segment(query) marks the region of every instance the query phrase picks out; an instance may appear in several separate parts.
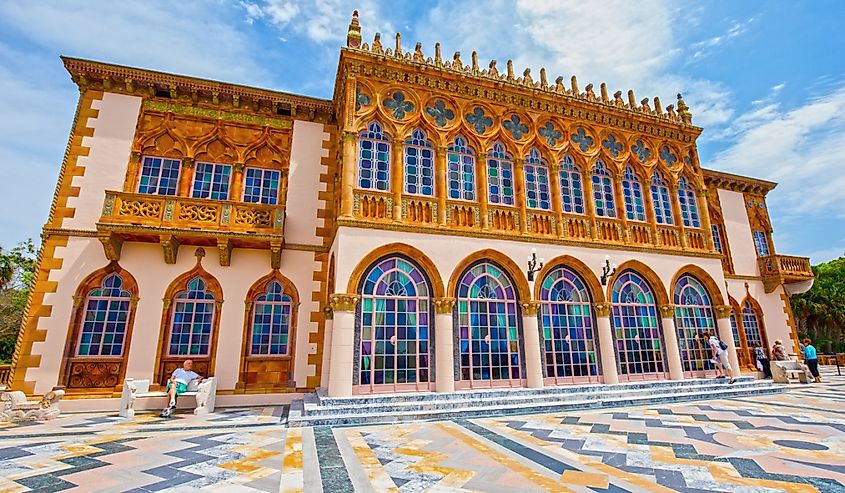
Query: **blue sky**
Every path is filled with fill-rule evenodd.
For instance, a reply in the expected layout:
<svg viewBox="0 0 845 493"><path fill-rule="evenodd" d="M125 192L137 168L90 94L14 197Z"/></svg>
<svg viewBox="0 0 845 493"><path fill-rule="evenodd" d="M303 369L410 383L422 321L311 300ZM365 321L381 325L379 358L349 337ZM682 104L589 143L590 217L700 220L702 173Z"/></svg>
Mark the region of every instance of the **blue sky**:
<svg viewBox="0 0 845 493"><path fill-rule="evenodd" d="M665 105L682 91L698 125L705 127L698 145L703 166L780 182L769 198L778 253L810 256L814 263L845 255L845 29L845 2L835 0L797 1L602 1L565 0L395 2L387 0L311 0L173 1L114 2L104 9L99 1L5 1L0 22L0 194L4 213L0 218L0 245L7 247L29 237L36 238L47 216L78 93L57 57L67 55L264 87L326 98L331 97L338 55L353 8L360 10L365 42L378 30L389 45L397 29L408 49L420 40L427 55L439 40L445 57L459 49L465 61L477 49L480 61L513 59L517 70L530 66L535 74L545 65L550 77L578 75L580 84L606 82L611 91L634 89L638 98L660 96Z"/></svg>

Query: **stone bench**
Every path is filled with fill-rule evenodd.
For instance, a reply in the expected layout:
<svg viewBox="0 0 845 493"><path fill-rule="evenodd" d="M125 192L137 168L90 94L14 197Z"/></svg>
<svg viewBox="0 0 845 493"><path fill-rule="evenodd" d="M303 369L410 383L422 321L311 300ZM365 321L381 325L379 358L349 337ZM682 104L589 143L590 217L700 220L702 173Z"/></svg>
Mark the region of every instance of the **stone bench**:
<svg viewBox="0 0 845 493"><path fill-rule="evenodd" d="M134 417L135 413L134 405L137 398L167 397L167 391L150 391L150 379L135 379L127 378L124 382L120 405L119 416L124 417ZM214 377L203 379L199 385L195 379L188 384L187 391L179 396L193 396L196 400L196 407L193 413L200 416L214 412L217 383Z"/></svg>
<svg viewBox="0 0 845 493"><path fill-rule="evenodd" d="M810 383L810 376L809 371L801 361L771 361L771 369L773 382L778 383L782 383L789 384L791 377L796 378L802 383Z"/></svg>
<svg viewBox="0 0 845 493"><path fill-rule="evenodd" d="M39 421L52 419L60 415L59 402L65 393L64 390L53 390L44 395L39 401L28 401L24 392L20 391L3 392L0 396L2 403L0 410L0 422L5 421Z"/></svg>

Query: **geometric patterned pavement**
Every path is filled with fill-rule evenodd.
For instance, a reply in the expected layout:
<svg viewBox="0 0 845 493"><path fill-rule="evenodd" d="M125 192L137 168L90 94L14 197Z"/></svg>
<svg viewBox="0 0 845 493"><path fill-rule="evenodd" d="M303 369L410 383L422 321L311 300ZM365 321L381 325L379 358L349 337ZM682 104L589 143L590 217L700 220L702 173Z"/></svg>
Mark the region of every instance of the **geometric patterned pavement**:
<svg viewBox="0 0 845 493"><path fill-rule="evenodd" d="M130 420L102 413L66 415L43 424L0 425L0 492L11 491L284 491L373 491L418 492L424 491L731 492L845 492L845 379L826 367L823 384L795 385L783 394L616 409L380 426L285 428L286 408L225 409L206 417L178 413L169 420L145 413Z"/></svg>

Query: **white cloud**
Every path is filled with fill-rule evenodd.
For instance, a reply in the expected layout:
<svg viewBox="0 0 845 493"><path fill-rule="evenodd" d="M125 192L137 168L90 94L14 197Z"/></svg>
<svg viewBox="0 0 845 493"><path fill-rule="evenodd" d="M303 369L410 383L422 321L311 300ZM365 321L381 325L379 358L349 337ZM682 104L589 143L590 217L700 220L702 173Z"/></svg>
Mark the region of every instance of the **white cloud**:
<svg viewBox="0 0 845 493"><path fill-rule="evenodd" d="M693 50L691 61L696 61L709 55L718 47L743 34L748 31L749 26L756 20L752 17L743 22L733 22L729 28L724 33L690 45L690 49Z"/></svg>

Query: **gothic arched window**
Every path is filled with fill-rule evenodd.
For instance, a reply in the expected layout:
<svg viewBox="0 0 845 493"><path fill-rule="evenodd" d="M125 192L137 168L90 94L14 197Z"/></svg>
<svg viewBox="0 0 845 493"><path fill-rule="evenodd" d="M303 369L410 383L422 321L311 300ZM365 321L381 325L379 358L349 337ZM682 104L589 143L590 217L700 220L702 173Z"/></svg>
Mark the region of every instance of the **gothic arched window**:
<svg viewBox="0 0 845 493"><path fill-rule="evenodd" d="M495 142L487 155L488 185L488 191L489 203L499 205L514 205L514 191L513 160L511 155L506 152L503 143Z"/></svg>
<svg viewBox="0 0 845 493"><path fill-rule="evenodd" d="M358 143L358 187L362 189L385 191L390 191L390 161L391 145L388 138L383 132L383 128L379 122L373 121L368 126L367 130L359 134Z"/></svg>
<svg viewBox="0 0 845 493"><path fill-rule="evenodd" d="M572 156L566 155L560 165L559 175L562 210L565 213L584 214L584 200L581 170L575 165Z"/></svg>
<svg viewBox="0 0 845 493"><path fill-rule="evenodd" d="M750 349L759 346L765 349L762 336L757 312L750 302L746 300L743 305L742 312L742 323L745 331L747 347Z"/></svg>
<svg viewBox="0 0 845 493"><path fill-rule="evenodd" d="M695 193L693 189L689 185L685 177L681 175L678 185L678 196L681 213L684 226L696 228L700 228L700 222Z"/></svg>
<svg viewBox="0 0 845 493"><path fill-rule="evenodd" d="M532 147L530 150L524 166L525 174L525 183L526 205L529 208L546 210L550 210L551 206L549 190L549 173L547 164L542 158L538 150Z"/></svg>
<svg viewBox="0 0 845 493"><path fill-rule="evenodd" d="M406 140L404 152L405 166L405 173L404 180L406 193L427 196L434 196L434 161L432 144L427 140L424 132L419 129L415 129L410 138Z"/></svg>
<svg viewBox="0 0 845 493"><path fill-rule="evenodd" d="M595 213L597 217L607 217L616 218L614 192L612 176L606 168L604 163L600 160L595 163L592 173L592 188Z"/></svg>
<svg viewBox="0 0 845 493"><path fill-rule="evenodd" d="M682 363L684 371L703 378L705 371L713 370L714 366L710 360L712 355L707 342L700 337L704 330L716 335L716 326L712 303L706 289L696 278L690 275L683 275L677 281L674 288L675 320Z"/></svg>
<svg viewBox="0 0 845 493"><path fill-rule="evenodd" d="M198 276L188 282L186 290L176 294L168 341L168 356L209 356L213 324L215 298L213 294L207 291L207 285L205 280Z"/></svg>
<svg viewBox="0 0 845 493"><path fill-rule="evenodd" d="M637 221L645 221L645 213L642 186L638 178L630 166L626 166L622 181L622 190L626 216L628 220Z"/></svg>
<svg viewBox="0 0 845 493"><path fill-rule="evenodd" d="M453 143L448 148L447 154L449 199L475 201L475 154L472 149L468 147L464 138L460 136L456 136Z"/></svg>
<svg viewBox="0 0 845 493"><path fill-rule="evenodd" d="M100 287L89 292L85 300L85 310L81 325L80 335L76 351L76 356L122 356L126 336L131 304L131 293L123 288L123 279L117 274L111 274L104 278Z"/></svg>
<svg viewBox="0 0 845 493"><path fill-rule="evenodd" d="M651 287L640 275L632 271L626 271L621 274L614 283L611 300L613 315L612 319L617 352L620 375L631 375L644 374L662 378L665 371L662 344L661 330L654 295Z"/></svg>
<svg viewBox="0 0 845 493"><path fill-rule="evenodd" d="M265 292L255 297L252 308L253 314L252 319L250 343L250 355L289 355L290 340L289 342L293 305L291 297L285 293L281 283L276 280L272 280L266 284Z"/></svg>
<svg viewBox="0 0 845 493"><path fill-rule="evenodd" d="M655 171L652 176L651 184L650 188L656 223L670 225L674 224L670 195L668 186L659 172Z"/></svg>

